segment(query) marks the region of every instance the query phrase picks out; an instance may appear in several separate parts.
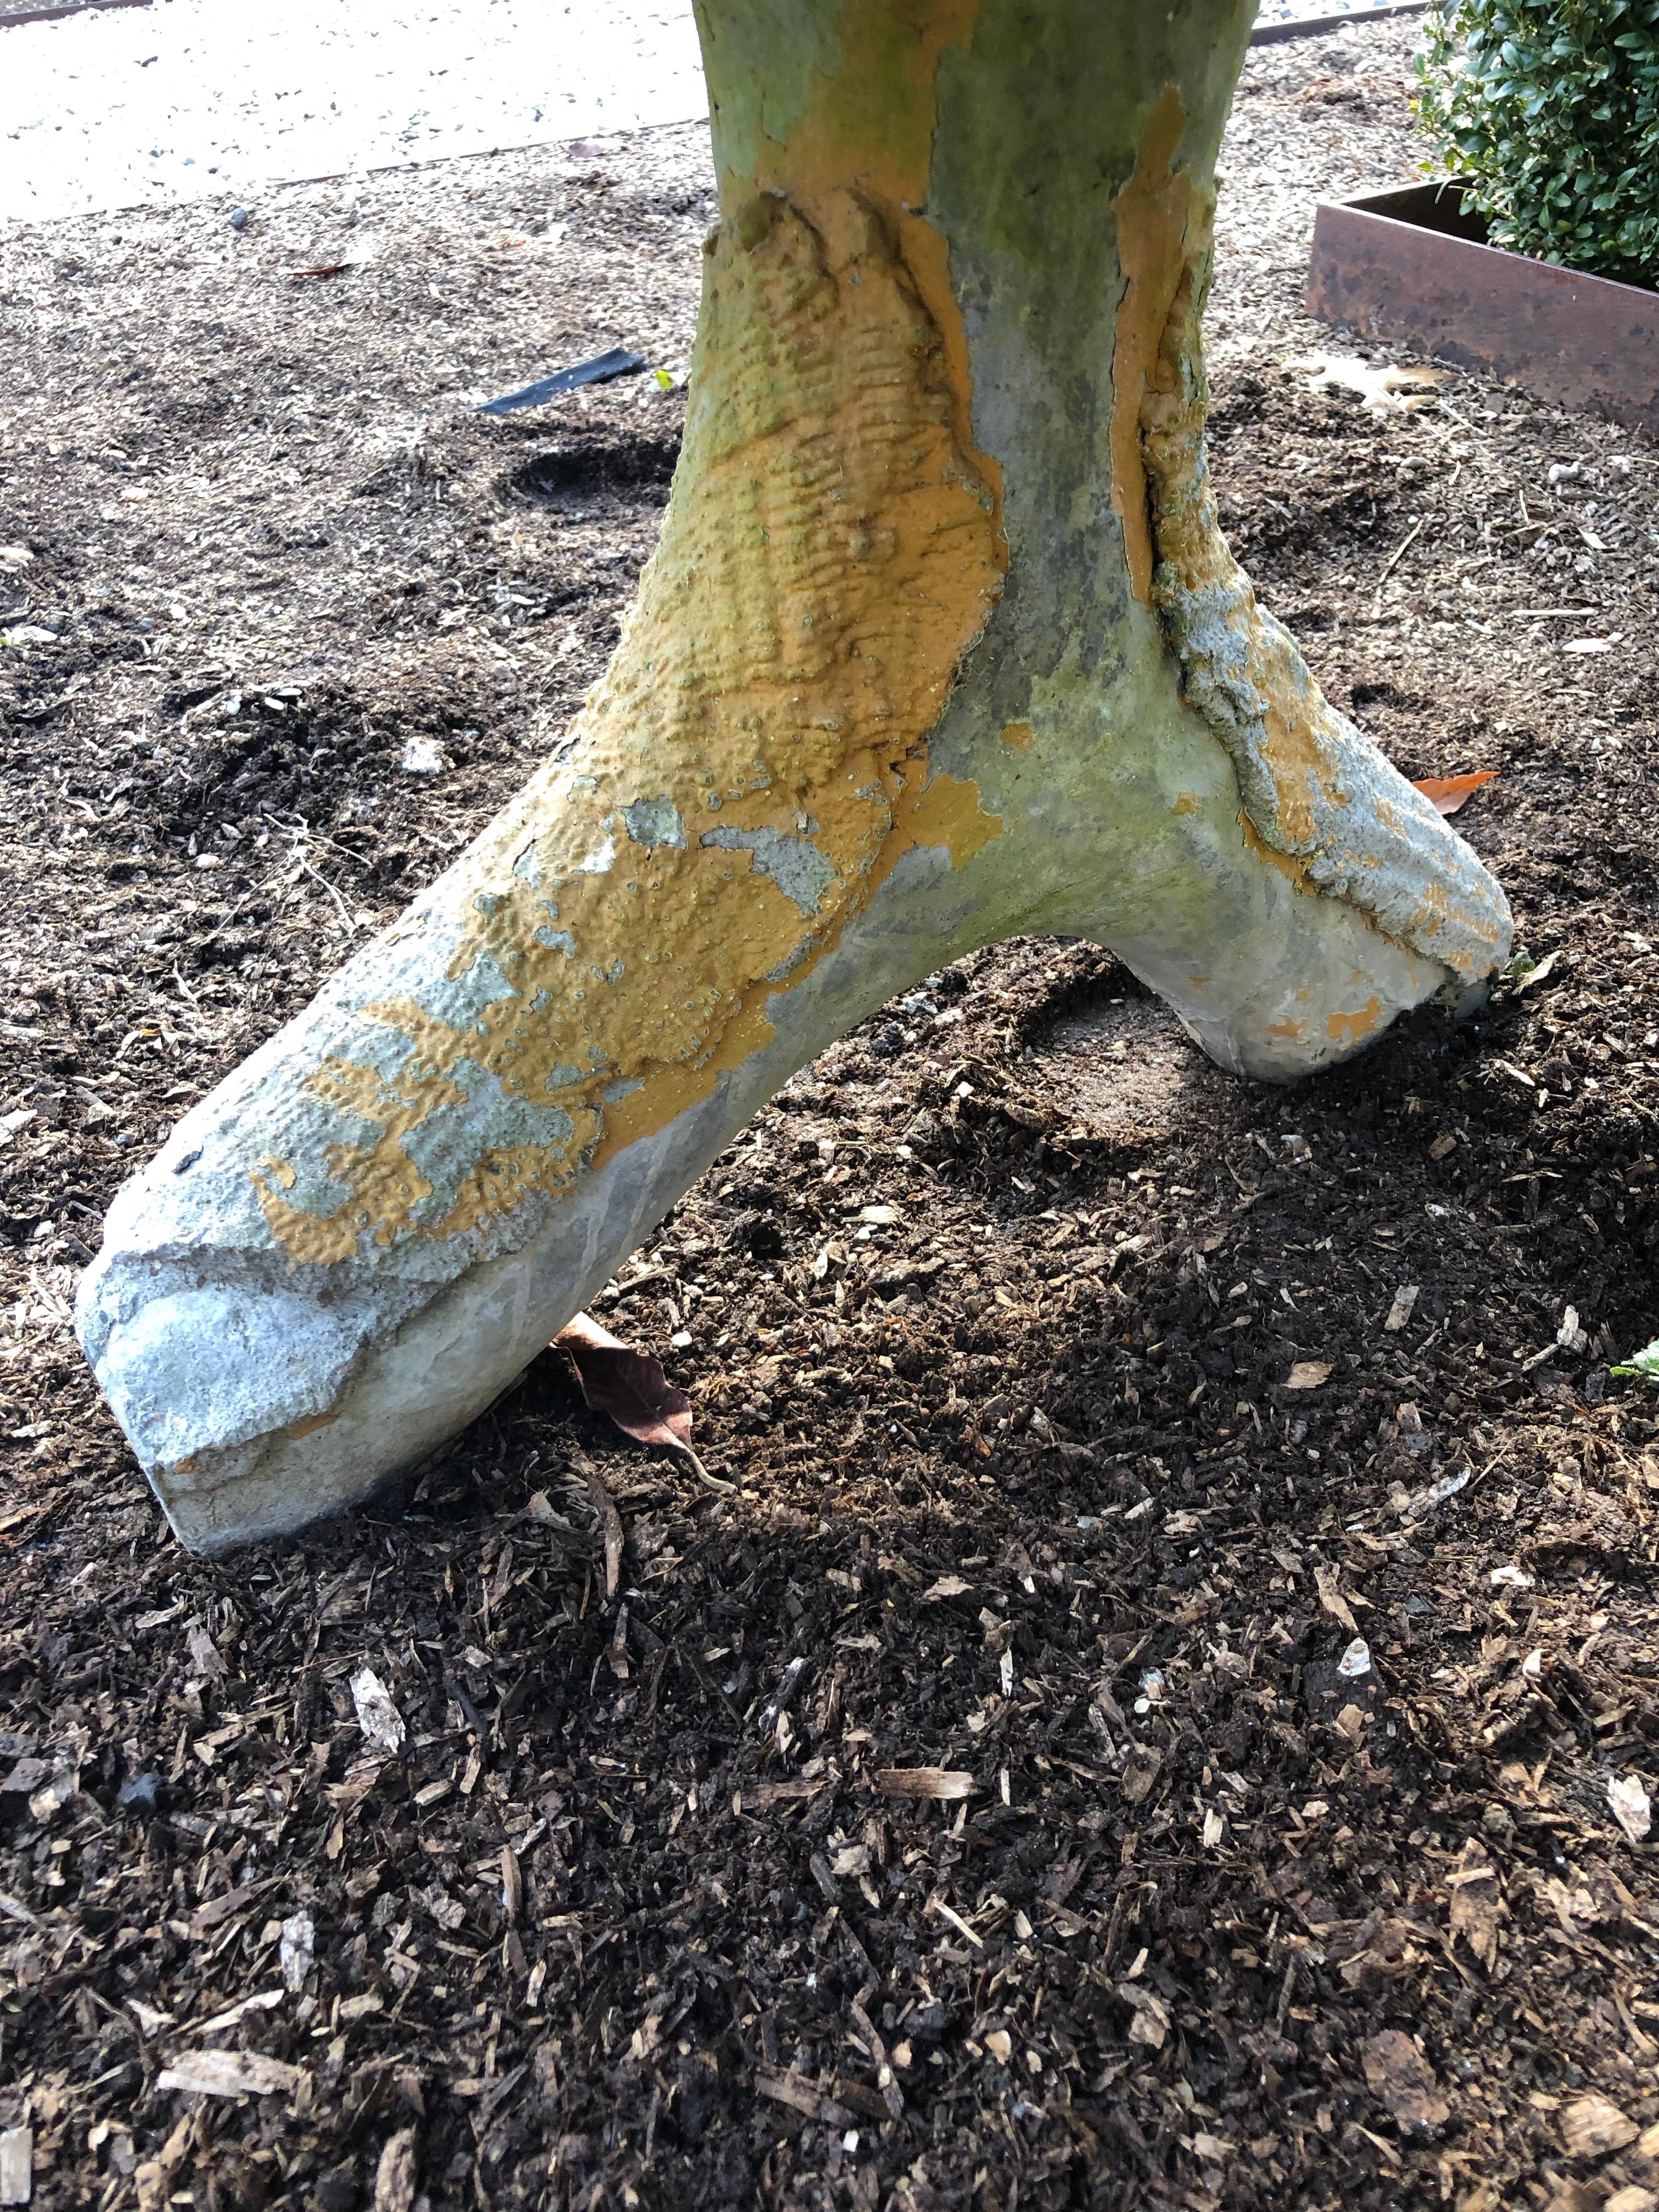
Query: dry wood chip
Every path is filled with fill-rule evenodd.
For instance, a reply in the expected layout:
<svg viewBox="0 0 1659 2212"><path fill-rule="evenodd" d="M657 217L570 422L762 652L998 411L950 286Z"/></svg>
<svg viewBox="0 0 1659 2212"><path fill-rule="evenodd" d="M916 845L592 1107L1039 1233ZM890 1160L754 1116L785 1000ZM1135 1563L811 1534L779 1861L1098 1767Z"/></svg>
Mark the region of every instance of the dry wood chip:
<svg viewBox="0 0 1659 2212"><path fill-rule="evenodd" d="M282 1922L279 1940L279 1964L286 1987L292 1994L301 1991L314 1964L315 1926L309 1914L300 1912Z"/></svg>
<svg viewBox="0 0 1659 2212"><path fill-rule="evenodd" d="M291 2094L307 2078L301 2069L257 2052L206 2051L179 2054L157 2077L157 2088L221 2096Z"/></svg>
<svg viewBox="0 0 1659 2212"><path fill-rule="evenodd" d="M24 2124L0 2130L0 2206L28 2205L33 2192L33 2127Z"/></svg>
<svg viewBox="0 0 1659 2212"><path fill-rule="evenodd" d="M1358 1624L1347 1601L1341 1593L1338 1571L1327 1566L1316 1569L1315 1578L1322 1609L1355 1639L1359 1636Z"/></svg>
<svg viewBox="0 0 1659 2212"><path fill-rule="evenodd" d="M607 1602L614 1597L619 1586L624 1539L621 1516L595 1465L583 1456L573 1455L585 1477L591 1503L602 1530L605 1561L605 1593Z"/></svg>
<svg viewBox="0 0 1659 2212"><path fill-rule="evenodd" d="M234 2025L252 2011L270 2009L281 2002L283 1992L279 1988L252 1995L227 2009L202 2022L191 2024L191 2032L205 2036L225 2029Z"/></svg>
<svg viewBox="0 0 1659 2212"><path fill-rule="evenodd" d="M192 1938L199 1938L278 1884L284 1877L274 1876L238 1887L204 1905L192 1917L188 1927Z"/></svg>
<svg viewBox="0 0 1659 2212"><path fill-rule="evenodd" d="M1127 1979L1117 1984L1117 1995L1133 2010L1127 2031L1128 2039L1154 2050L1161 2049L1167 2039L1173 2021L1168 2007L1151 1989L1139 1980Z"/></svg>
<svg viewBox="0 0 1659 2212"><path fill-rule="evenodd" d="M420 2175L416 2131L412 2127L401 2130L389 2138L382 2148L376 2170L373 2212L411 2212Z"/></svg>
<svg viewBox="0 0 1659 2212"><path fill-rule="evenodd" d="M965 1799L974 1793L975 1784L971 1773L933 1766L883 1769L875 1777L877 1787L887 1795L924 1801L952 1802Z"/></svg>
<svg viewBox="0 0 1659 2212"><path fill-rule="evenodd" d="M1386 2030L1369 2039L1362 2047L1366 2084L1381 2100L1403 2134L1426 2136L1436 2133L1450 2117L1450 2106L1437 2094L1433 2073L1409 2037L1399 2030Z"/></svg>
<svg viewBox="0 0 1659 2212"><path fill-rule="evenodd" d="M1416 1285L1401 1285L1395 1288L1389 1312L1382 1323L1385 1330L1396 1333L1404 1329L1411 1319L1419 1292L1419 1286Z"/></svg>
<svg viewBox="0 0 1659 2212"><path fill-rule="evenodd" d="M740 1794L743 1807L756 1809L768 1809L776 1804L810 1798L830 1787L827 1780L811 1781L799 1779L787 1779L746 1784Z"/></svg>
<svg viewBox="0 0 1659 2212"><path fill-rule="evenodd" d="M1634 1844L1645 1841L1652 1827L1652 1808L1649 1793L1637 1775L1628 1774L1609 1779L1607 1785L1607 1802L1621 1827Z"/></svg>
<svg viewBox="0 0 1659 2212"><path fill-rule="evenodd" d="M1163 1764L1163 1753L1155 1747L1146 1745L1135 1745L1129 1749L1123 1762L1120 1786L1123 1799L1131 1805L1138 1805L1145 1800L1154 1785Z"/></svg>
<svg viewBox="0 0 1659 2212"><path fill-rule="evenodd" d="M847 2127L852 2123L852 2111L824 2095L800 2074L757 2070L754 2078L757 2093L830 2126Z"/></svg>
<svg viewBox="0 0 1659 2212"><path fill-rule="evenodd" d="M365 1667L351 1676L349 1685L361 1729L366 1741L377 1749L394 1756L401 1750L405 1735L404 1723L385 1684L372 1668Z"/></svg>
<svg viewBox="0 0 1659 2212"><path fill-rule="evenodd" d="M228 1671L225 1662L206 1627L202 1623L191 1623L186 1632L186 1640L192 1665L205 1680L216 1681L223 1678Z"/></svg>
<svg viewBox="0 0 1659 2212"><path fill-rule="evenodd" d="M1619 2107L1605 2098L1593 2094L1577 2100L1562 2112L1559 2120L1564 2143L1569 2154L1576 2157L1602 2157L1624 2148L1636 2139L1639 2128Z"/></svg>
<svg viewBox="0 0 1659 2212"><path fill-rule="evenodd" d="M940 1896L936 1893L929 1900L929 1908L948 1922L978 1948L984 1949L983 1939L974 1928Z"/></svg>
<svg viewBox="0 0 1659 2212"><path fill-rule="evenodd" d="M1334 1369L1334 1363L1328 1361L1297 1361L1291 1365L1285 1388L1295 1390L1311 1390L1320 1388L1328 1381Z"/></svg>
<svg viewBox="0 0 1659 2212"><path fill-rule="evenodd" d="M1450 1879L1449 1928L1454 1939L1461 1936L1482 1965L1491 1968L1498 1954L1499 1923L1505 1914L1497 1869L1483 1845L1473 1838L1467 1842L1457 1869Z"/></svg>

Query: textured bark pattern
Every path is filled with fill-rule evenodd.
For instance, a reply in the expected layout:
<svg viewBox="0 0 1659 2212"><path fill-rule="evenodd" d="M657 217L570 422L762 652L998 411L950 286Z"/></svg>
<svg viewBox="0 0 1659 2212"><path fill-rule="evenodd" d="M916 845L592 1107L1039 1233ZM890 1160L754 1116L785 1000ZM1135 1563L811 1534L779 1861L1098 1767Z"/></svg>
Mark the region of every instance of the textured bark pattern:
<svg viewBox="0 0 1659 2212"><path fill-rule="evenodd" d="M501 978L474 1018L455 1019L405 997L366 1006L364 1018L386 1028L392 1061L331 1059L309 1080L312 1095L345 1117L326 1160L328 1183L347 1194L323 1213L294 1204L295 1164L272 1159L255 1178L270 1229L294 1260L329 1263L414 1231L444 1239L491 1225L535 1190L558 1190L591 1162L672 1120L767 1037L766 992L800 977L904 848L918 841L949 845L959 861L998 830L968 785L926 781L925 738L1000 587L995 502L953 434L956 400L939 337L876 217L850 192L826 196L821 233L776 194L757 194L714 234L681 478L695 495L675 501L621 650L587 706L568 757L545 768L481 840L448 886L463 930L449 975ZM481 1079L513 1099L566 1116L568 1132L489 1146L449 1189L438 1192L408 1147L423 1121L473 1095Z"/></svg>
<svg viewBox="0 0 1659 2212"><path fill-rule="evenodd" d="M1221 532L1203 444L1208 393L1200 331L1211 252L1213 193L1195 193L1171 160L1179 133L1179 105L1166 98L1148 126L1136 175L1116 202L1127 295L1119 321L1120 410L1136 404L1140 456L1130 485L1146 500L1145 531L1138 514L1126 527L1132 575L1151 569L1150 591L1180 666L1183 695L1222 740L1238 775L1246 834L1264 860L1283 866L1305 890L1346 901L1395 942L1443 966L1465 986L1491 973L1509 942L1510 917L1500 891L1483 871L1449 869L1436 810L1390 769L1370 741L1324 699L1289 633L1258 605L1249 579L1233 557ZM1384 1025L1395 1010L1377 1000L1358 1014L1329 1015L1331 1041L1350 1048ZM1156 323L1159 337L1150 362L1146 332Z"/></svg>

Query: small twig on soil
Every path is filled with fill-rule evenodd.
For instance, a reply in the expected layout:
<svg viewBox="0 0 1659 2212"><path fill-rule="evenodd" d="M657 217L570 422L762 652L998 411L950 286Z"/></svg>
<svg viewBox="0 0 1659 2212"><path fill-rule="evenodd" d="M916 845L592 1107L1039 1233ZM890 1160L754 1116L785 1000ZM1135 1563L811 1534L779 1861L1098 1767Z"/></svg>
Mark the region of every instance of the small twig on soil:
<svg viewBox="0 0 1659 2212"><path fill-rule="evenodd" d="M715 1476L705 1466L695 1449L688 1443L681 1441L676 1449L689 1461L701 1481L713 1492L727 1496L738 1495L738 1486Z"/></svg>
<svg viewBox="0 0 1659 2212"><path fill-rule="evenodd" d="M1396 549L1386 564L1378 579L1373 599L1374 608L1380 604L1382 587L1405 554L1423 530L1427 517L1419 517L1407 537Z"/></svg>
<svg viewBox="0 0 1659 2212"><path fill-rule="evenodd" d="M985 1947L983 1938L951 1906L939 1896L936 1894L928 1899L928 1906L941 1917L946 1920L963 1935L977 1948L982 1950Z"/></svg>
<svg viewBox="0 0 1659 2212"><path fill-rule="evenodd" d="M316 879L335 902L348 934L355 930L356 925L337 889L327 880L296 843L290 849L300 867Z"/></svg>

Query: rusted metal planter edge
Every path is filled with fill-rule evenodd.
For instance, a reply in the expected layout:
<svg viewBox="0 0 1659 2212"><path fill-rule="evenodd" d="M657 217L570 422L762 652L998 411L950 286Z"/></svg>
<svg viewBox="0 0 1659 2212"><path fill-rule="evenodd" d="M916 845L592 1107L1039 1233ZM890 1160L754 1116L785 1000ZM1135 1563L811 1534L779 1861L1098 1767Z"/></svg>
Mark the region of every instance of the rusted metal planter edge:
<svg viewBox="0 0 1659 2212"><path fill-rule="evenodd" d="M1395 340L1459 367L1487 371L1547 400L1659 434L1659 292L1544 263L1486 244L1480 218L1462 211L1461 190L1454 185L1411 186L1317 207L1305 307L1313 319L1374 337Z"/></svg>

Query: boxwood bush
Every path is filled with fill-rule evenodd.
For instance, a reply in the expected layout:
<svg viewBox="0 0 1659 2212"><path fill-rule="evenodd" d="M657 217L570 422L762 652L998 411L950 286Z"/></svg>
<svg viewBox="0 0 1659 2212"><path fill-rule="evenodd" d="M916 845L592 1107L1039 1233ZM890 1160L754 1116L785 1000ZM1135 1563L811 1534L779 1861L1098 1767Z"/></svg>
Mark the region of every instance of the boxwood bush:
<svg viewBox="0 0 1659 2212"><path fill-rule="evenodd" d="M1417 112L1435 150L1431 166L1470 179L1469 202L1487 218L1492 243L1534 257L1651 286L1659 283L1659 0L1438 0L1428 15L1426 47L1419 56Z"/></svg>

